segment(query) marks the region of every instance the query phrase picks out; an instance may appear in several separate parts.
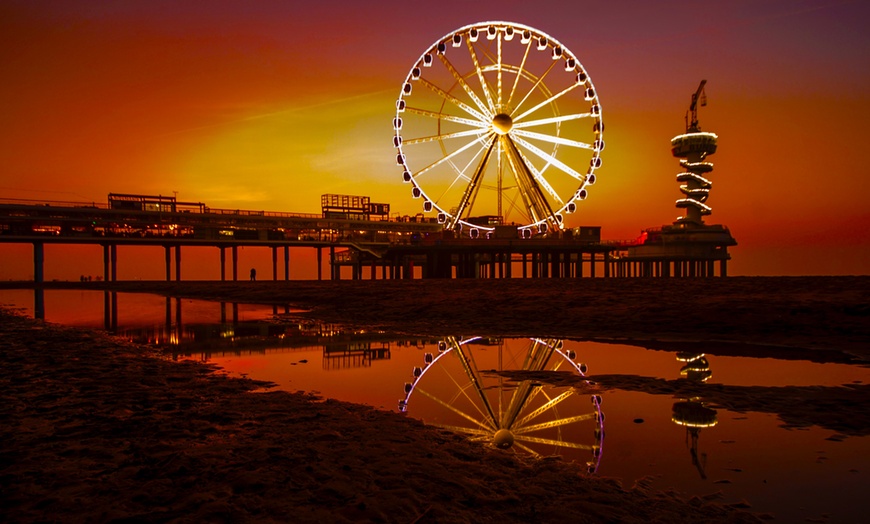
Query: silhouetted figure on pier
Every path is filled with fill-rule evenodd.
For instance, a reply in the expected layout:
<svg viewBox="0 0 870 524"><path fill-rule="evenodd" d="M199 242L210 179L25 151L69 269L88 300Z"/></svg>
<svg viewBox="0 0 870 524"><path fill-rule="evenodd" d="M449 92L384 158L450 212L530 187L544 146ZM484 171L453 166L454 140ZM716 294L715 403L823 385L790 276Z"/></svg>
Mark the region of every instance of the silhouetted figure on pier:
<svg viewBox="0 0 870 524"><path fill-rule="evenodd" d="M251 268L250 273L250 279L251 281L255 281L256 279L256 270L255 268Z"/></svg>

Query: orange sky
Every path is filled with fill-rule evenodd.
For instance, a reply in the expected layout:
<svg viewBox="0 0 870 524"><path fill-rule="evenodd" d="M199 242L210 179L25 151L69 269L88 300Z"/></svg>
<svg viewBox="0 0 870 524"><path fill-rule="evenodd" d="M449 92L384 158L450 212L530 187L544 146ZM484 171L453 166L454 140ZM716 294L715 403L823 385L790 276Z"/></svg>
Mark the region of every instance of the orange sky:
<svg viewBox="0 0 870 524"><path fill-rule="evenodd" d="M105 202L109 191L172 195L218 207L318 213L322 193L360 194L391 203L393 211L415 215L421 206L401 181L390 137L394 103L408 70L427 47L452 30L481 20L509 20L529 25L556 37L575 54L592 76L603 106L607 144L597 182L568 225L601 225L605 239L634 238L641 229L671 223L677 216L679 163L669 153L669 138L684 131L684 112L701 78L707 79L708 106L699 110L702 129L719 134L708 222L728 225L740 244L732 250L731 275L868 274L870 251L867 169L861 156L870 114L870 39L865 28L870 6L860 1L739 0L725 3L618 1L596 4L558 0L546 4L512 1L414 3L322 0L300 7L296 1L194 2L131 1L106 3L67 1L8 1L0 5L0 98L0 197ZM28 278L29 247L0 245L0 278ZM162 253L154 254L157 279L161 274Z"/></svg>

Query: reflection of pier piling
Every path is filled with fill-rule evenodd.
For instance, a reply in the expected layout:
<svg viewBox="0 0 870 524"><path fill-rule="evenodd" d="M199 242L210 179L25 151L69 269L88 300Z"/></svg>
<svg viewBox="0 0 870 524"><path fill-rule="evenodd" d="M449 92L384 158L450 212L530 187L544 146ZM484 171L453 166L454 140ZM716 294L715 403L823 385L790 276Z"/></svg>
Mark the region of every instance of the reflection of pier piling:
<svg viewBox="0 0 870 524"><path fill-rule="evenodd" d="M373 360L388 360L390 356L390 346L387 342L373 343L369 341L358 341L345 343L326 343L323 352L323 368L327 370L364 367L370 367Z"/></svg>

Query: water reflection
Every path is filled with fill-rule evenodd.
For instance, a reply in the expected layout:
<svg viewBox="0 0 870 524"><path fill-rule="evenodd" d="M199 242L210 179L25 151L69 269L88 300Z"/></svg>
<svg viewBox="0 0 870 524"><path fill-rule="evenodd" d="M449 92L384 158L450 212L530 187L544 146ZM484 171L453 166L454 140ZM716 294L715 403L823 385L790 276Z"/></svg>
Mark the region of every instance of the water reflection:
<svg viewBox="0 0 870 524"><path fill-rule="evenodd" d="M562 340L533 338L515 340L450 337L441 339L401 338L386 333L344 330L335 326L287 316L287 308L274 308L270 321L239 322L237 304L220 303L220 323L184 323L184 303L179 299L165 298L163 324L134 328L118 328L117 296L108 292L105 297L106 327L116 334L137 342L163 347L173 359L194 357L206 361L227 356L262 355L319 348L324 372L370 367L377 363L391 360L394 346L411 348L423 354L419 364L413 367L412 381L405 384L405 396L399 402L399 410L429 423L505 449L510 448L537 456L560 455L574 461L585 462L590 473L599 468L604 430L600 395L583 395L573 386L556 387L528 380L511 381L489 371L517 370L534 371L565 371L582 378L588 370L586 364L576 362L576 351L565 348ZM308 358L298 360L290 365L308 364ZM398 391L402 384L399 378L394 387Z"/></svg>
<svg viewBox="0 0 870 524"><path fill-rule="evenodd" d="M653 489L675 489L701 498L721 491L724 503L750 502L754 511L769 512L788 523L830 514L829 521L858 521L866 515L854 502L861 499L870 465L870 368L833 362L822 364L797 356L790 360L758 357L750 345L730 353L704 345L705 354L683 345L653 344L655 351L632 345L570 340L398 336L364 331L352 332L290 314L282 307L211 303L154 296L51 290L41 300L49 321L91 328L107 325L111 331L131 340L163 347L168 358L202 360L223 368L228 374L275 382L278 388L390 409L401 399L407 414L431 424L459 427L459 433L497 445L515 440L510 450L525 454L523 446L540 455L558 454L579 464L590 463L598 475L622 478L628 486L636 479L651 479ZM29 307L38 301L31 290L0 292L3 302ZM606 396L608 454L602 454L604 414L594 392ZM596 380L598 390L585 388L586 380ZM528 429L537 426L550 432L544 436ZM510 382L511 370L535 370L520 373ZM539 382L559 384L562 377L563 390ZM406 382L412 385L410 394L402 392ZM549 439L544 444L523 437Z"/></svg>
<svg viewBox="0 0 870 524"><path fill-rule="evenodd" d="M182 354L185 347L198 347L207 342L219 352L227 343L233 346L250 345L254 347L273 346L272 338L281 338L287 334L288 327L275 324L267 324L260 321L240 322L239 303L219 303L220 323L211 321L196 323L185 323L184 318L184 307L182 299L166 297L164 303L163 324L150 324L143 327L118 327L125 326L124 319L119 318L118 305L118 293L105 291L104 296L104 328L111 333L128 338L134 342L179 349L175 354L176 358ZM272 308L272 316L279 315L279 308L276 306ZM289 313L289 308L280 308L283 313Z"/></svg>
<svg viewBox="0 0 870 524"><path fill-rule="evenodd" d="M706 406L700 397L694 396L681 399L673 405L672 421L677 424L686 428L686 442L692 458L692 463L700 474L701 479L708 479L705 470L707 459L707 453L699 453L699 439L702 428L709 428L715 426L718 422L716 410ZM712 377L712 372L708 361L704 353L695 353L681 352L676 355L677 361L686 363L679 372L691 382L703 383Z"/></svg>
<svg viewBox="0 0 870 524"><path fill-rule="evenodd" d="M405 397L399 401L399 410L421 415L428 423L504 449L512 448L535 456L552 455L569 455L579 450L588 452L587 468L590 473L597 471L600 462L604 429L600 395L585 397L574 386L560 387L537 383L531 380L509 381L498 373L507 370L532 371L568 371L580 377L585 375L587 365L575 363L575 351L565 349L562 340L533 338L510 340L475 337L449 337L438 342L438 354L424 352L422 366L413 367L413 380L404 384Z"/></svg>
<svg viewBox="0 0 870 524"><path fill-rule="evenodd" d="M38 319L45 320L45 301L44 290L40 288L34 290L34 317Z"/></svg>

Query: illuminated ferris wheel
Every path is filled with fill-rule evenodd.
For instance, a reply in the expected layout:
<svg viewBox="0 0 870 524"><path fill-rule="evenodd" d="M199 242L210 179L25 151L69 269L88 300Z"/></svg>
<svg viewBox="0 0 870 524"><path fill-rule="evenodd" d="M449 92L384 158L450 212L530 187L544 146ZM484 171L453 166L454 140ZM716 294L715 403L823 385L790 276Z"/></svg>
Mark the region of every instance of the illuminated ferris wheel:
<svg viewBox="0 0 870 524"><path fill-rule="evenodd" d="M430 424L503 449L513 449L536 456L559 455L573 462L584 463L591 474L597 470L600 461L604 430L600 395L582 395L573 386L551 386L532 380L513 381L484 370L567 371L582 377L586 371L586 365L576 363L574 352L565 348L561 340L543 339L490 340L479 337L460 338L450 337L438 343L438 354L425 353L423 365L413 369L413 381L405 383L405 396L399 403L400 412L408 412Z"/></svg>
<svg viewBox="0 0 870 524"><path fill-rule="evenodd" d="M584 67L566 47L545 33L523 25L505 22L484 22L463 27L437 40L413 65L402 86L393 123L397 162L403 171L403 181L411 185L413 197L422 199L423 212L437 213L437 220L450 229L467 231L473 238L501 223L518 225L524 237L563 227L563 215L577 210L577 202L586 198L589 185L595 183L595 172L601 165L600 152L604 148L602 112L596 91Z"/></svg>

